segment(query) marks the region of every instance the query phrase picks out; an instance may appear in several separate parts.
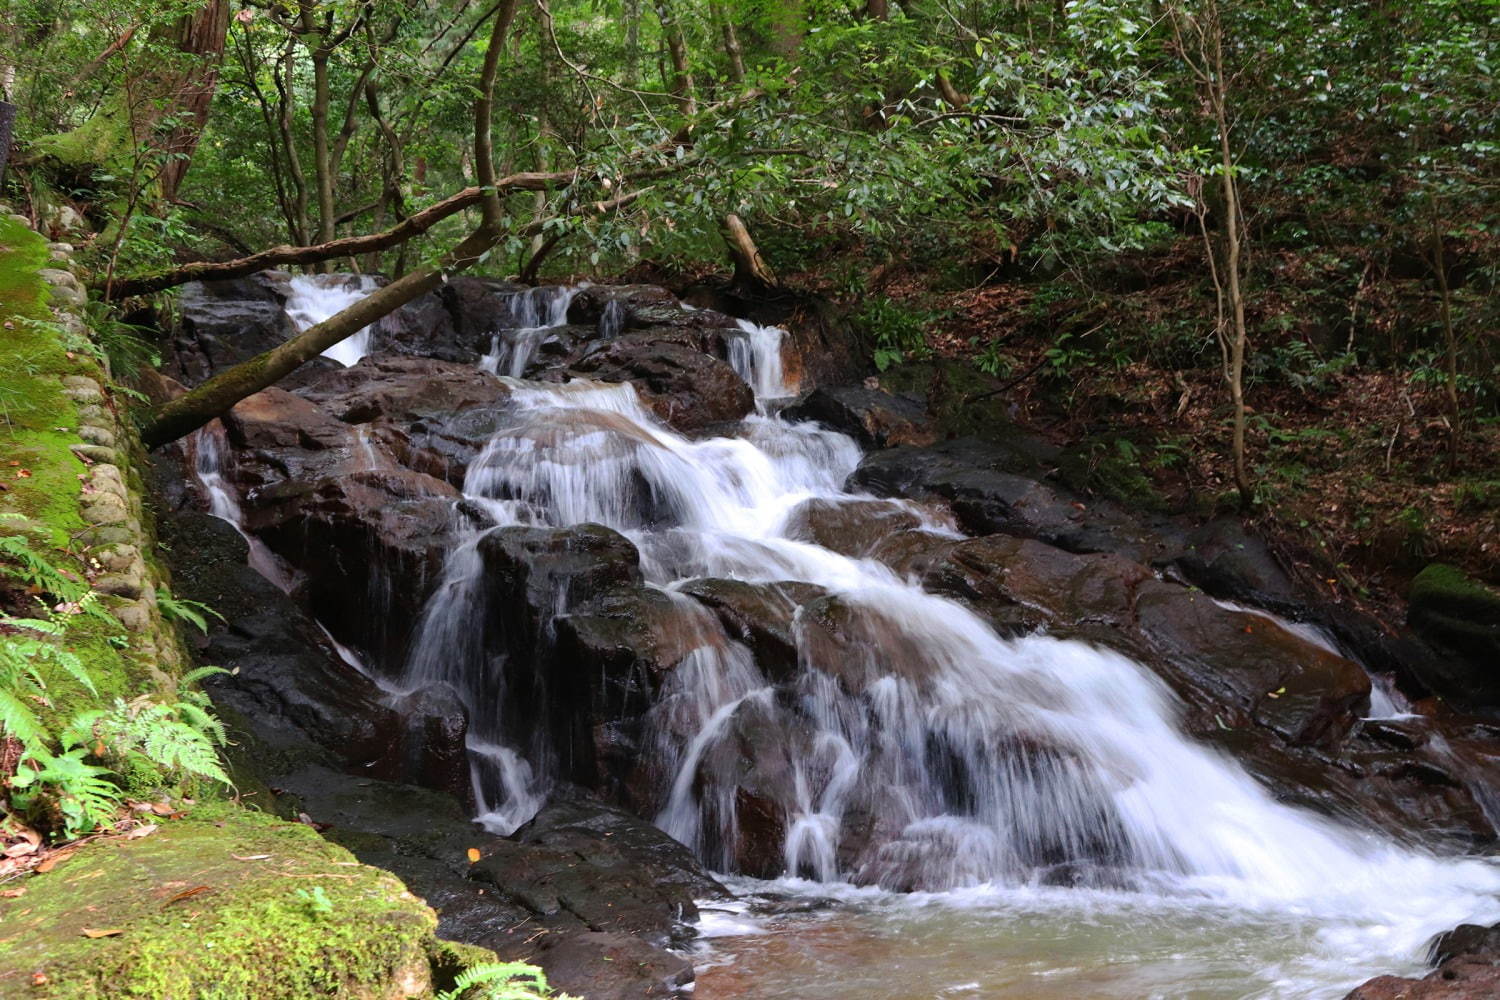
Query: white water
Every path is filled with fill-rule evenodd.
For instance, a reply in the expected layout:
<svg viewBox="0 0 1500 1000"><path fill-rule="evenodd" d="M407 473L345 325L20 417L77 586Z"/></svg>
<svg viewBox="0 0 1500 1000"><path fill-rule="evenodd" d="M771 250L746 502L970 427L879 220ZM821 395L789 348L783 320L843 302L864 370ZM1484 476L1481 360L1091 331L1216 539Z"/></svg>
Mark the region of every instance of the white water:
<svg viewBox="0 0 1500 1000"><path fill-rule="evenodd" d="M841 926L889 942L939 923L973 939L990 921L962 916L976 912L1056 926L1065 937L1074 921L1115 929L1104 937L1123 940L1145 919L1182 955L1203 957L1233 938L1241 944L1227 988L1198 995L1333 996L1369 974L1416 961L1428 936L1462 921L1500 919L1500 871L1485 861L1439 859L1276 802L1237 763L1182 736L1175 699L1154 675L1118 653L1040 636L1006 640L958 603L928 594L876 562L851 558L787 536L795 510L809 499L838 502L860 451L844 436L762 415L746 419L739 436L690 440L665 427L637 400L632 386L574 382L563 386L516 383L514 419L471 465L463 492L490 507L502 524L605 524L637 544L648 581L673 596L687 648L650 717L658 773L673 775L656 822L719 869L732 870L739 854L736 789L744 774L735 741L762 732L778 786L762 792L784 811L784 872L816 879L789 888L818 894L848 883L921 890L913 895L850 889L858 915ZM408 684L442 680L463 690L473 712L476 790L491 829L510 830L542 803L550 776L545 754L510 744L483 712L504 698L471 626L484 609L477 533L460 544L422 623L407 674ZM833 630L799 611L795 629L802 669L776 693L752 655L677 587L703 576L814 583L839 596L840 623ZM730 359L761 395L783 393L775 337L749 331ZM835 979L771 992L768 966L753 966L764 990L743 996L916 996L914 978L898 993L862 992ZM1194 996L1181 979L1128 993L1109 992L1063 976L1073 995ZM798 963L764 952L756 961L792 970ZM981 996L1043 995L1002 991L975 981ZM1093 888L1047 888L1054 877ZM568 594L557 594L554 611L568 610ZM1131 961L1105 952L1089 961Z"/></svg>
<svg viewBox="0 0 1500 1000"><path fill-rule="evenodd" d="M566 324L569 307L576 296L586 285L573 286L539 286L511 296L507 305L509 322L506 329L497 329L492 335L490 349L480 360L480 370L520 378L535 355L537 349L553 329ZM602 330L611 315L608 308L600 325ZM612 300L608 305L617 306Z"/></svg>
<svg viewBox="0 0 1500 1000"><path fill-rule="evenodd" d="M332 276L301 275L291 278L285 311L299 332L324 321L367 296L379 286L376 279L369 276L336 275ZM348 367L354 365L372 349L373 328L368 326L324 351L321 355Z"/></svg>
<svg viewBox="0 0 1500 1000"><path fill-rule="evenodd" d="M284 592L289 592L296 581L296 572L273 553L257 538L244 530L242 512L238 497L225 477L230 450L223 425L219 420L213 420L191 436L194 473L209 502L210 514L230 524L248 545L247 561L250 566Z"/></svg>

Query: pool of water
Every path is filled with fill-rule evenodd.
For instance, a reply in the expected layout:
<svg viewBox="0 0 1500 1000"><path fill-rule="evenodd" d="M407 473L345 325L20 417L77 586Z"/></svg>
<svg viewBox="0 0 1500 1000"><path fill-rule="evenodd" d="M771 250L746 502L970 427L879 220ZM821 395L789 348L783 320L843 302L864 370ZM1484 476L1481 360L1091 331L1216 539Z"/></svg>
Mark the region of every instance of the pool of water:
<svg viewBox="0 0 1500 1000"><path fill-rule="evenodd" d="M789 881L774 883L734 880L738 898L729 905L706 904L698 953L697 1000L951 1000L970 997L991 1000L1240 1000L1244 998L1339 998L1374 974L1418 974L1430 935L1473 917L1464 911L1408 919L1398 905L1383 912L1342 916L1320 907L1248 907L1189 893L1178 895L1047 888L1013 889L982 888L945 893L905 895ZM759 913L770 897L772 907L815 909L777 915Z"/></svg>

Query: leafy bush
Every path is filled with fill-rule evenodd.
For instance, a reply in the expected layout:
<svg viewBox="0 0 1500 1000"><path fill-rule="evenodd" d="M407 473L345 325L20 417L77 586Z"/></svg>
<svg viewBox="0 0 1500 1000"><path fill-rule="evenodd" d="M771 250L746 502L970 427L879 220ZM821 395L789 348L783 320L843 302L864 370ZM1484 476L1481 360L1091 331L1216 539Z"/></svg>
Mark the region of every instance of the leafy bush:
<svg viewBox="0 0 1500 1000"><path fill-rule="evenodd" d="M874 348L873 359L878 370L883 371L906 360L924 358L932 354L926 339L926 326L936 318L936 314L913 309L886 297L868 299L853 318Z"/></svg>

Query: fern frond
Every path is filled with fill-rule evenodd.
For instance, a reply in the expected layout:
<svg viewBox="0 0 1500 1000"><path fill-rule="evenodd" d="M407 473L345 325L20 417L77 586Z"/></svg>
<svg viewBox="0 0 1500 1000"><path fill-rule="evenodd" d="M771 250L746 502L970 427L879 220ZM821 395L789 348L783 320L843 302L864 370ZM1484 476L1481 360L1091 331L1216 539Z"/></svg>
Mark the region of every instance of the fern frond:
<svg viewBox="0 0 1500 1000"><path fill-rule="evenodd" d="M19 740L27 753L35 753L45 747L48 733L32 710L12 688L0 688L0 729Z"/></svg>

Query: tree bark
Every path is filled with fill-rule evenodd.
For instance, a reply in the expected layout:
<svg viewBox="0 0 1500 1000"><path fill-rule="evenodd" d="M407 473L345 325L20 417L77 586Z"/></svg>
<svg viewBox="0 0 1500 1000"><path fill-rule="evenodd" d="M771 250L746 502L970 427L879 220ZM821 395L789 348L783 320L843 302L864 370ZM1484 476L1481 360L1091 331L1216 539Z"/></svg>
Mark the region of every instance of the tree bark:
<svg viewBox="0 0 1500 1000"><path fill-rule="evenodd" d="M170 106L179 117L162 143L162 148L170 157L163 167L160 179L162 197L169 201L175 199L202 134L216 89L220 65L226 41L230 14L228 0L210 0L195 12L181 16L172 30L176 49L191 61L175 84Z"/></svg>
<svg viewBox="0 0 1500 1000"><path fill-rule="evenodd" d="M746 226L736 213L727 213L721 222L721 232L734 265L733 287L744 294L762 292L778 284L775 274L760 253Z"/></svg>
<svg viewBox="0 0 1500 1000"><path fill-rule="evenodd" d="M677 99L684 115L691 116L696 113L696 97L695 86L689 63L685 39L681 25L671 5L671 0L656 0L655 7L666 42L672 69L671 92Z"/></svg>

